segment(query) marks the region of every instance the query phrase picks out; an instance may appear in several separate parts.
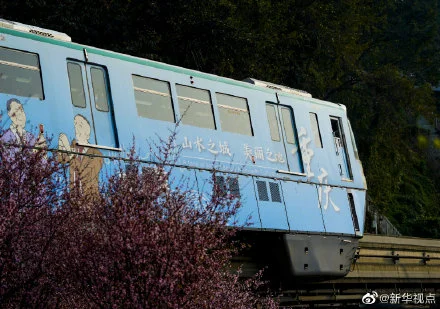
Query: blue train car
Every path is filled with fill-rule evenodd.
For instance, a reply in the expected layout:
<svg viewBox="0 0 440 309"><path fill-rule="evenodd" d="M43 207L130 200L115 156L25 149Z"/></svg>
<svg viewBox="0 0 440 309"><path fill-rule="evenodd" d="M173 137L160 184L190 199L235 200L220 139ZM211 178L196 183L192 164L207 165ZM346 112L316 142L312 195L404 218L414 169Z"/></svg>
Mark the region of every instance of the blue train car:
<svg viewBox="0 0 440 309"><path fill-rule="evenodd" d="M345 275L349 270L359 239L363 235L365 216L366 183L345 106L315 99L305 92L286 87L252 79L239 81L73 43L66 34L0 19L0 106L6 131L2 138L18 142L33 129L40 133L35 142L41 146L46 145L45 134L55 136L50 147L70 152L71 164L83 168L71 169L70 179L80 178L86 190L95 191L104 168L112 164L110 158L124 154L134 138L139 147L141 158L153 163L155 159L150 152L149 142L160 136L166 138L179 122L176 142L182 151L175 163L182 174L196 175L199 180L207 180L214 165L219 172L215 180L241 199L243 205L236 219L239 225L251 217L251 224L246 229L255 233L273 233L281 236L290 271L294 276Z"/></svg>

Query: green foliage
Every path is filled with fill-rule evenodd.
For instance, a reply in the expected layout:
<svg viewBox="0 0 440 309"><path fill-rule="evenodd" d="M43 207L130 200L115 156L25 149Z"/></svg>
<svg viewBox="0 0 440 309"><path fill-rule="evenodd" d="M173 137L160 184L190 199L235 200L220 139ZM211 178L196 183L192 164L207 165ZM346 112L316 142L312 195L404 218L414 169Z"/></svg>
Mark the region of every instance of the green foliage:
<svg viewBox="0 0 440 309"><path fill-rule="evenodd" d="M436 85L440 79L440 9L438 0L380 0L376 1L346 0L321 1L317 0L219 0L176 0L172 1L110 0L87 1L83 0L11 1L0 0L0 17L65 32L72 36L74 41L238 79L251 77L306 90L315 97L346 104L366 174L372 200L405 234L440 237L439 229L419 228L435 223L437 227L440 219L440 163L427 151L433 147L428 136L424 140L426 147L420 147L421 136L416 121L421 117L432 123L435 116L435 103L431 85Z"/></svg>

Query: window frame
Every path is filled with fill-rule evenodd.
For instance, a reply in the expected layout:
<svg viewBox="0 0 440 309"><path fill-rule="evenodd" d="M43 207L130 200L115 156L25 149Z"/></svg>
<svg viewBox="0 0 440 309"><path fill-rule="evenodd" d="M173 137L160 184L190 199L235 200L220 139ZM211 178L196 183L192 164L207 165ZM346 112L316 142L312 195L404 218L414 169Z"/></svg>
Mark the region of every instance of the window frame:
<svg viewBox="0 0 440 309"><path fill-rule="evenodd" d="M282 132L284 137L285 143L299 147L299 140L296 125L294 113L293 109L290 106L282 105L280 107L279 105L280 118L281 116L280 122L282 125ZM285 111L288 113L287 115L283 112Z"/></svg>
<svg viewBox="0 0 440 309"><path fill-rule="evenodd" d="M68 59L67 64L67 75L69 83L69 90L71 97L71 103L74 107L79 108L86 108L87 106L87 98L86 96L84 82L83 69L79 63L77 62L69 61ZM73 99L72 90L71 78L69 69L69 65L77 66L78 67L81 74L81 82L83 98L84 106L80 106L75 104ZM85 72L84 72L85 74L87 73Z"/></svg>
<svg viewBox="0 0 440 309"><path fill-rule="evenodd" d="M21 64L17 62L12 62L8 61L0 60L0 64L17 68L34 71L38 71L39 81L40 86L41 90L41 98L40 96L36 97L32 96L24 96L19 94L13 93L4 93L7 94L12 95L29 98L29 99L36 98L40 100L40 101L44 101L45 99L45 94L43 78L42 73L40 57L39 53L26 50L17 49L4 46L0 46L0 48L11 51L15 52L19 52L36 56L37 62L37 66L33 66L29 65Z"/></svg>
<svg viewBox="0 0 440 309"><path fill-rule="evenodd" d="M280 122L278 118L276 104L270 102L266 102L265 105L265 109L266 113L267 123L269 127L269 134L273 142L281 142L282 140L282 134L280 126ZM278 139L274 139L274 137L272 134L271 126L271 122L269 118L269 113L267 112L268 108L269 107L271 107L273 109L275 117L275 124L277 129L277 133Z"/></svg>
<svg viewBox="0 0 440 309"><path fill-rule="evenodd" d="M252 119L249 107L249 103L247 98L229 94L227 93L219 92L215 92L215 96L219 117L220 122L222 130L222 131L232 133L253 137L254 136L254 132L252 123ZM223 123L221 113L221 109L233 110L246 113L248 116L249 122L248 120L250 134L247 134L235 131L229 130L225 130L225 128L223 128ZM246 109L244 109L232 106L219 103L218 95L227 96L235 98L244 100L245 106L246 104Z"/></svg>
<svg viewBox="0 0 440 309"><path fill-rule="evenodd" d="M110 93L108 84L109 80L106 75L107 72L101 67L91 66L90 69L90 76L92 88L94 99L95 108L99 111L104 112L109 112L110 110L109 102L110 98L109 97ZM96 90L95 87L93 70L98 71L102 74L104 84L103 84L105 95L105 104L106 109L101 109L101 107L98 103L95 97Z"/></svg>
<svg viewBox="0 0 440 309"><path fill-rule="evenodd" d="M135 96L135 103L137 111L137 115L142 118L168 122L172 123L176 123L176 118L174 102L171 87L171 82L147 76L145 76L137 74L131 74L133 86L133 93ZM156 95L164 97L168 97L170 100L169 105L170 103L172 120L170 121L151 117L147 117L140 115L138 109L137 110L136 95L136 91L149 94ZM139 87L136 87L134 81L134 77L146 79L155 81L167 84L168 88L168 93L161 92L156 90L143 88Z"/></svg>
<svg viewBox="0 0 440 309"><path fill-rule="evenodd" d="M330 127L332 131L333 144L335 148L335 152L337 156L340 156L340 153L337 147L341 147L343 149L347 166L347 172L348 180L353 180L353 172L350 159L350 156L348 152L348 146L345 132L343 122L343 117L329 115L330 123ZM334 134L335 132L333 126L334 122L337 127L337 132L339 133L339 137Z"/></svg>
<svg viewBox="0 0 440 309"><path fill-rule="evenodd" d="M197 127L205 129L217 130L217 125L215 117L214 108L211 91L208 89L190 86L182 84L176 83L175 86L177 101L178 106L180 115L180 120L184 125L188 125ZM210 106L210 110L212 118L212 121L213 127L209 127L196 125L184 122L184 115L186 111L183 114L181 111L181 107L180 100L185 101L189 101L197 104L201 104ZM197 90L204 91L208 94L209 100L210 101L206 101L195 98L187 97L179 95L179 87L191 88Z"/></svg>
<svg viewBox="0 0 440 309"><path fill-rule="evenodd" d="M314 142L316 147L319 148L323 148L322 135L321 136L319 121L317 113L313 112L309 112L310 121L311 123L311 127L314 137ZM313 115L316 125L317 132L313 129L315 128L313 124L312 119ZM319 145L317 142L317 138L319 138Z"/></svg>

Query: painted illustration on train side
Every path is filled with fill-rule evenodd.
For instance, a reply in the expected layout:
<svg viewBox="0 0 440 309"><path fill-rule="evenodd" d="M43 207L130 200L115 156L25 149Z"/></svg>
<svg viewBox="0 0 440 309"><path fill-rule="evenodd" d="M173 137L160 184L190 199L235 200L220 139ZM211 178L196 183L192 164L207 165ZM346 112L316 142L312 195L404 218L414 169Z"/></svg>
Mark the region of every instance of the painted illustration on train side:
<svg viewBox="0 0 440 309"><path fill-rule="evenodd" d="M89 147L90 143L91 127L89 121L83 116L78 114L74 117L75 139L74 138L70 144L66 134L62 132L59 136L58 143L58 149L64 151L63 153L59 153L58 157L61 162L69 163L70 181L71 186L78 182L84 193L91 194L99 194L99 176L103 163L102 153L96 148Z"/></svg>
<svg viewBox="0 0 440 309"><path fill-rule="evenodd" d="M6 101L6 106L7 114L11 123L8 129L4 133L2 137L2 141L18 145L23 145L27 143L33 146L40 147L46 147L46 140L44 136L44 125L40 123L39 129L39 133L36 139L33 134L32 134L25 129L27 120L26 114L24 110L23 105L17 98L13 98Z"/></svg>

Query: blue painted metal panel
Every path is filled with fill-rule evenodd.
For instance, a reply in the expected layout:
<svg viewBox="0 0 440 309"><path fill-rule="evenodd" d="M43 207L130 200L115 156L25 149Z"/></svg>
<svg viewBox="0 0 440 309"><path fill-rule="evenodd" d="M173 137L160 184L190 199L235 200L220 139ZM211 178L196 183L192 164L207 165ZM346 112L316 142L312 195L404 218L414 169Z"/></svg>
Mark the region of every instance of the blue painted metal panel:
<svg viewBox="0 0 440 309"><path fill-rule="evenodd" d="M322 141L323 148L316 147L313 141L310 143L313 148L314 154L314 160L313 169L316 177L315 180L317 183L326 182L333 185L342 185L335 154L333 138L331 129L329 113L334 111L327 109L321 109L311 108L310 111L315 113L318 119ZM307 132L312 132L311 126L306 130L311 130ZM308 113L303 115L310 118Z"/></svg>
<svg viewBox="0 0 440 309"><path fill-rule="evenodd" d="M239 180L240 194L240 198L241 206L238 211L235 217L231 218L231 222L235 221L235 225L239 227L257 228L261 228L261 223L255 194L253 181L252 177L241 176L237 179Z"/></svg>
<svg viewBox="0 0 440 309"><path fill-rule="evenodd" d="M325 232L325 228L323 222L322 211L318 200L317 189L315 185L303 183L287 182L282 182L283 193L290 227L290 231L313 232Z"/></svg>
<svg viewBox="0 0 440 309"><path fill-rule="evenodd" d="M286 211L282 196L281 197L281 202L274 201L271 192L270 187L270 183L274 183L279 185L279 181L271 179L261 178L254 178L255 182L255 191L257 196L258 202L258 208L259 210L262 228L266 229L289 230L289 225L287 220ZM266 201L259 198L259 193L257 182L260 181L266 185L267 199Z"/></svg>
<svg viewBox="0 0 440 309"><path fill-rule="evenodd" d="M346 189L326 186L318 186L318 197L321 202L321 207L323 215L325 228L326 232L331 233L338 233L353 234L355 233L350 209Z"/></svg>
<svg viewBox="0 0 440 309"><path fill-rule="evenodd" d="M170 177L170 189L174 190L179 189L185 191L192 191L196 196L200 195L202 204L206 204L210 202L213 191L213 174L211 171L207 171L183 168L173 168ZM252 177L240 176L238 177L239 193L239 197L236 198L241 204L235 216L231 217L228 225L246 228L261 228L261 224L257 204ZM225 189L228 193L232 193L229 180L238 176L234 175L220 173L216 173L215 176L224 178Z"/></svg>
<svg viewBox="0 0 440 309"><path fill-rule="evenodd" d="M310 99L302 98L293 98L279 93L280 103L292 106L295 114L295 119L298 132L300 147L303 156L304 170L308 180L315 183L319 183L319 178L326 177L328 184L347 187L364 187L362 172L358 161L355 160L354 152L349 137L349 133L348 124L346 120L346 114L344 110L316 104ZM335 116L341 118L341 123L346 137L347 147L347 153L350 160L353 176L353 181L342 181L338 166L340 162L335 152L330 120L330 116ZM320 148L315 145L310 120L310 112L316 113L318 118L323 148ZM322 169L326 170L323 173Z"/></svg>
<svg viewBox="0 0 440 309"><path fill-rule="evenodd" d="M238 171L260 175L266 175L270 176L275 175L277 170L282 169L286 170L287 166L282 143L272 142L268 133L265 129L267 125L267 120L265 116L264 107L251 103L255 102L255 93L239 93L236 91L238 95L249 97L249 104L255 136L249 136L216 130L203 129L196 127L185 125L181 125L178 129L177 145L182 146L181 163L206 168L212 167L214 160L221 169ZM235 96L235 92L227 89L224 85L214 84L210 81L198 82L202 89L212 89L211 93L218 92L228 92Z"/></svg>
<svg viewBox="0 0 440 309"><path fill-rule="evenodd" d="M298 138L299 146L297 151L301 153L304 173L307 180L310 181L316 181L316 170L317 168L315 162L319 161L321 160L316 160L314 145L311 132L308 111L312 106L309 102L305 101L301 98L295 99L291 97L285 96L280 94L278 97L281 103L291 106L293 110L295 121L296 129L298 133Z"/></svg>

